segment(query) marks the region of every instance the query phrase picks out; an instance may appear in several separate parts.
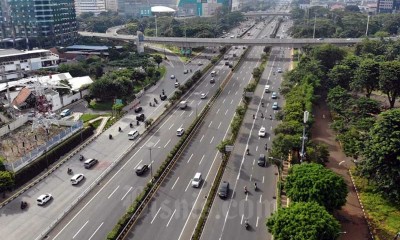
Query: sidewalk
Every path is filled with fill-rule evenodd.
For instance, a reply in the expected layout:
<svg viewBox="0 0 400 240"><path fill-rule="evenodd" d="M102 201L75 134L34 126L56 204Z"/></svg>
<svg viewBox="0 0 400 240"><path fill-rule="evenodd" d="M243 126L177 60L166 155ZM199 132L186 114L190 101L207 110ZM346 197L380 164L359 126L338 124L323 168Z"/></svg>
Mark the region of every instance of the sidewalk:
<svg viewBox="0 0 400 240"><path fill-rule="evenodd" d="M340 235L339 240L367 240L372 238L369 232L368 226L365 218L353 184L349 172L349 168L353 167L354 165L350 158L345 156L341 149L339 143L335 140L336 136L334 131L330 129L331 118L326 102L320 102L318 107L316 105L313 113L315 117L315 122L311 130L313 141L323 143L327 145L330 153L329 161L325 166L343 177L348 187L349 192L345 206L340 210L334 212L334 216L340 221L342 227L341 231L346 232Z"/></svg>

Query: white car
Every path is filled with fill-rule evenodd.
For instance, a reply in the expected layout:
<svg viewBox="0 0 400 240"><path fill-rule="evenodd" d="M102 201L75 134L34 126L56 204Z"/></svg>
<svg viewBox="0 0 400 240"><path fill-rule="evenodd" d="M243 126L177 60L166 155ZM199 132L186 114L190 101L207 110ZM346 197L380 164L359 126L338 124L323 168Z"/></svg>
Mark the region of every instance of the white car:
<svg viewBox="0 0 400 240"><path fill-rule="evenodd" d="M52 199L52 195L49 193L45 193L47 194L40 195L37 199L37 204L40 206L44 205Z"/></svg>
<svg viewBox="0 0 400 240"><path fill-rule="evenodd" d="M197 172L192 180L192 187L198 188L198 186L199 188L202 182L202 176L200 172Z"/></svg>
<svg viewBox="0 0 400 240"><path fill-rule="evenodd" d="M184 133L184 128L180 127L182 128L178 128L177 130L177 134L176 132L177 136L182 136Z"/></svg>
<svg viewBox="0 0 400 240"><path fill-rule="evenodd" d="M275 92L273 92L271 96L272 99L276 99L277 97L277 93Z"/></svg>
<svg viewBox="0 0 400 240"><path fill-rule="evenodd" d="M171 75L170 77L171 79L175 79L175 75Z"/></svg>
<svg viewBox="0 0 400 240"><path fill-rule="evenodd" d="M258 133L258 136L261 137L265 137L266 133L266 131L265 127L261 127Z"/></svg>
<svg viewBox="0 0 400 240"><path fill-rule="evenodd" d="M272 106L273 111L274 110L278 110L279 106L278 108L278 103L276 102L274 102Z"/></svg>
<svg viewBox="0 0 400 240"><path fill-rule="evenodd" d="M175 88L179 87L180 85L180 83L179 82L175 82L174 84Z"/></svg>
<svg viewBox="0 0 400 240"><path fill-rule="evenodd" d="M85 178L83 174L79 173L80 174L75 174L70 180L72 185L76 185L78 184Z"/></svg>
<svg viewBox="0 0 400 240"><path fill-rule="evenodd" d="M277 72L280 73L282 73L282 69L280 68L278 68Z"/></svg>
<svg viewBox="0 0 400 240"><path fill-rule="evenodd" d="M201 99L205 99L206 98L206 94L204 93L201 94Z"/></svg>

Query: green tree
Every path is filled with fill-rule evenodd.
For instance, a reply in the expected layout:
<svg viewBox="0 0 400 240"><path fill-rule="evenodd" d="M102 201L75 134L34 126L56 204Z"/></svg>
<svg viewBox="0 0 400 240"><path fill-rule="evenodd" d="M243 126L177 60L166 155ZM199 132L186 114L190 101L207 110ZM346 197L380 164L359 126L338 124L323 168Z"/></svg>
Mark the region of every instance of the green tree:
<svg viewBox="0 0 400 240"><path fill-rule="evenodd" d="M380 115L370 131L369 130L368 138L363 149L363 159L359 165L359 169L362 175L374 183L383 194L397 203L400 203L400 153L400 109L394 109L381 113Z"/></svg>
<svg viewBox="0 0 400 240"><path fill-rule="evenodd" d="M162 62L163 60L161 56L157 54L158 55L154 55L153 57L155 62L157 63L159 69L159 66Z"/></svg>
<svg viewBox="0 0 400 240"><path fill-rule="evenodd" d="M15 176L13 172L7 171L0 171L0 191L4 191L4 190L13 186L14 186L15 182Z"/></svg>
<svg viewBox="0 0 400 240"><path fill-rule="evenodd" d="M344 59L344 58L346 54L345 50L340 48L336 46L325 44L326 45L319 46L314 48L311 52L311 56L316 59L319 60L324 68L325 72L329 71L331 69L337 64Z"/></svg>
<svg viewBox="0 0 400 240"><path fill-rule="evenodd" d="M87 65L86 64L81 62L76 62L78 63L66 64L60 64L58 68L58 71L62 73L68 72L70 73L72 77L78 77L87 76L89 73L87 69Z"/></svg>
<svg viewBox="0 0 400 240"><path fill-rule="evenodd" d="M261 77L262 72L261 72L260 68L256 67L255 69L254 67L252 74L254 79L259 79L257 78Z"/></svg>
<svg viewBox="0 0 400 240"><path fill-rule="evenodd" d="M326 144L318 143L312 143L312 142L308 145L310 146L306 146L307 160L307 161L324 165L328 162L329 158L329 152L328 147Z"/></svg>
<svg viewBox="0 0 400 240"><path fill-rule="evenodd" d="M346 197L348 192L346 183L343 178L339 176L332 171L319 164L312 163L308 164L302 164L294 165L289 171L285 185L287 195L293 202L315 202L323 206L329 211L341 208L346 202Z"/></svg>
<svg viewBox="0 0 400 240"><path fill-rule="evenodd" d="M112 109L117 115L121 115L122 110L124 106L123 104L119 103L115 104L113 104Z"/></svg>
<svg viewBox="0 0 400 240"><path fill-rule="evenodd" d="M330 80L330 84L328 84L332 87L339 86L345 89L349 90L350 88L350 84L352 77L353 76L349 74L350 69L348 66L344 65L336 65L328 72L328 76Z"/></svg>
<svg viewBox="0 0 400 240"><path fill-rule="evenodd" d="M309 202L311 203L293 203L287 208L279 208L277 212L273 213L272 216L268 219L266 224L269 232L273 235L275 240L302 240L306 239L311 240L330 240L338 238L340 230L340 225L338 221L321 206L316 203Z"/></svg>
<svg viewBox="0 0 400 240"><path fill-rule="evenodd" d="M327 101L329 108L339 114L345 117L348 116L348 112L350 111L349 106L353 105L352 104L352 99L349 93L343 88L339 86L333 88L328 92Z"/></svg>
<svg viewBox="0 0 400 240"><path fill-rule="evenodd" d="M400 61L392 61L388 62L385 62L381 63L380 69L379 82L379 89L384 93L387 95L390 106L390 108L393 108L397 97L400 96Z"/></svg>
<svg viewBox="0 0 400 240"><path fill-rule="evenodd" d="M362 90L365 91L366 97L369 98L371 94L374 90L378 89L379 85L379 63L372 59L366 58L361 61L359 66L355 72L354 77L350 85L353 90L358 90L358 91Z"/></svg>

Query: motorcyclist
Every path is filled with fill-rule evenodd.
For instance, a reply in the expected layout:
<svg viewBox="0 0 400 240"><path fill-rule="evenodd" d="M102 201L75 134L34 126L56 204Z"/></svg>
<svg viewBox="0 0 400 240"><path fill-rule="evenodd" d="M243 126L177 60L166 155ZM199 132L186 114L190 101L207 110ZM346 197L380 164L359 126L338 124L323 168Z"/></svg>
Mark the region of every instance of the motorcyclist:
<svg viewBox="0 0 400 240"><path fill-rule="evenodd" d="M244 190L245 194L248 192L247 187L248 186L244 186Z"/></svg>
<svg viewBox="0 0 400 240"><path fill-rule="evenodd" d="M122 130L120 126L118 129L119 132L122 132Z"/></svg>
<svg viewBox="0 0 400 240"><path fill-rule="evenodd" d="M131 122L130 124L130 128L133 128L133 124Z"/></svg>
<svg viewBox="0 0 400 240"><path fill-rule="evenodd" d="M256 191L257 188L257 184L258 183L254 182L254 187Z"/></svg>
<svg viewBox="0 0 400 240"><path fill-rule="evenodd" d="M269 115L269 119L272 120L272 115Z"/></svg>
<svg viewBox="0 0 400 240"><path fill-rule="evenodd" d="M109 139L112 139L112 135L110 133L109 135Z"/></svg>
<svg viewBox="0 0 400 240"><path fill-rule="evenodd" d="M79 159L81 162L84 158L85 157L81 154L79 158Z"/></svg>
<svg viewBox="0 0 400 240"><path fill-rule="evenodd" d="M264 107L264 102L261 102L261 106Z"/></svg>
<svg viewBox="0 0 400 240"><path fill-rule="evenodd" d="M253 119L255 119L255 114L253 114Z"/></svg>
<svg viewBox="0 0 400 240"><path fill-rule="evenodd" d="M263 113L261 113L261 118L263 118Z"/></svg>
<svg viewBox="0 0 400 240"><path fill-rule="evenodd" d="M269 149L268 148L267 142L265 145L265 150Z"/></svg>
<svg viewBox="0 0 400 240"><path fill-rule="evenodd" d="M246 152L247 150L247 155L249 155L249 148L247 148L247 149Z"/></svg>
<svg viewBox="0 0 400 240"><path fill-rule="evenodd" d="M67 173L70 174L72 173L72 169L68 168Z"/></svg>

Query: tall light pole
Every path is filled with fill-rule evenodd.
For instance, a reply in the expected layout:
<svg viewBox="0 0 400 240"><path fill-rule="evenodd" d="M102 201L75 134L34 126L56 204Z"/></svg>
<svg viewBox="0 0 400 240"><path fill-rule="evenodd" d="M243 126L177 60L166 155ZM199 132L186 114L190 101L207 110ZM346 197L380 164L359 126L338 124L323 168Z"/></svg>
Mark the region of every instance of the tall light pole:
<svg viewBox="0 0 400 240"><path fill-rule="evenodd" d="M370 19L370 15L368 13L367 21L366 32L366 36L368 36L369 23Z"/></svg>
<svg viewBox="0 0 400 240"><path fill-rule="evenodd" d="M305 154L304 148L305 146L305 141L307 138L305 135L306 122L307 123L309 117L309 113L308 111L304 111L303 120L303 128L302 143L302 147L300 155L301 158L300 161L302 164Z"/></svg>
<svg viewBox="0 0 400 240"><path fill-rule="evenodd" d="M157 22L157 16L155 15L154 14L155 18L155 33L156 37L158 37L158 33Z"/></svg>
<svg viewBox="0 0 400 240"><path fill-rule="evenodd" d="M316 13L314 16L314 20L313 33L313 40L315 38L316 24Z"/></svg>

